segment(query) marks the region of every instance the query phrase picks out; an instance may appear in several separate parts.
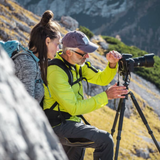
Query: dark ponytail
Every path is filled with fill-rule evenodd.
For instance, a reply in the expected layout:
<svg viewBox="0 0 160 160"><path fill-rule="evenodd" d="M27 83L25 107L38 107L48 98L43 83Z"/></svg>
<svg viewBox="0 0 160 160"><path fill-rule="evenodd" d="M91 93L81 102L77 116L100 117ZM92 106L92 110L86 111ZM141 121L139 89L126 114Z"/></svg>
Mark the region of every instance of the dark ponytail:
<svg viewBox="0 0 160 160"><path fill-rule="evenodd" d="M44 26L47 25L50 21L51 23L52 18L53 20L54 15L52 11L48 10L44 12L41 19L40 24Z"/></svg>
<svg viewBox="0 0 160 160"><path fill-rule="evenodd" d="M47 69L48 65L47 52L47 47L45 42L47 37L51 38L49 39L53 39L57 38L57 37L59 33L59 24L55 22L52 21L52 20L54 16L53 12L49 10L48 10L44 12L40 21L37 25L34 26L32 30L30 35L29 48L34 54L38 53L38 57L40 61L39 62L41 71L41 75L44 83L46 85L48 85L47 78Z"/></svg>

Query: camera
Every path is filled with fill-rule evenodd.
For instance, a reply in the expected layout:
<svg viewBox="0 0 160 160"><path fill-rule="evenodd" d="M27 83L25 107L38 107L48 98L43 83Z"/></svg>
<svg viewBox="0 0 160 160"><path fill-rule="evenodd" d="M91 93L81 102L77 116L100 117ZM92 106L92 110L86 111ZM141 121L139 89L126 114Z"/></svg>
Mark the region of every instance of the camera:
<svg viewBox="0 0 160 160"><path fill-rule="evenodd" d="M119 71L120 75L125 75L129 73L134 71L134 67L153 67L154 63L154 58L153 60L154 54L154 53L147 54L143 56L134 58L132 58L132 54L127 54L123 53L122 56L122 57L119 61Z"/></svg>

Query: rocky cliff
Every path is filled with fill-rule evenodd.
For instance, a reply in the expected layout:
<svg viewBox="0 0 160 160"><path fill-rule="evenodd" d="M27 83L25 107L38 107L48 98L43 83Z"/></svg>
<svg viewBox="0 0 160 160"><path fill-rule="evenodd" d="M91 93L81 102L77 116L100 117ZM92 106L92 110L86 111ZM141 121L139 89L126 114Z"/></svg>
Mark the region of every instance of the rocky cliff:
<svg viewBox="0 0 160 160"><path fill-rule="evenodd" d="M103 0L99 1L95 0L66 0L68 1L62 0L26 0L20 1L22 0L15 0L20 4L27 9L38 15L42 15L42 14L46 9L50 9L55 13L55 17L59 20L61 16L70 16L77 20L79 24L87 27L91 30L96 34L101 34L105 35L114 36L119 35L124 43L128 45L134 45L141 49L146 51L150 53L155 53L156 55L160 55L160 47L159 49L160 41L160 23L159 19L160 9L160 1L158 0L115 0Z"/></svg>

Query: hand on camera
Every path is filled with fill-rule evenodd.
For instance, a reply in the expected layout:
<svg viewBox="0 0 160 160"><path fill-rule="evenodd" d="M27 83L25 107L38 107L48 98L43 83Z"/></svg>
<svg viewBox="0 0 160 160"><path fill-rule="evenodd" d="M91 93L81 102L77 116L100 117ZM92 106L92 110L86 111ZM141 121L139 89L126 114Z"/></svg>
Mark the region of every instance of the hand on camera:
<svg viewBox="0 0 160 160"><path fill-rule="evenodd" d="M119 52L112 50L114 51L110 51L110 52L106 54L106 59L108 60L110 68L115 68L117 63L119 60L120 58L121 60L122 56Z"/></svg>
<svg viewBox="0 0 160 160"><path fill-rule="evenodd" d="M117 86L117 84L114 85L110 87L105 91L107 95L108 99L109 100L119 98L125 98L125 95L128 94L128 91L125 86Z"/></svg>

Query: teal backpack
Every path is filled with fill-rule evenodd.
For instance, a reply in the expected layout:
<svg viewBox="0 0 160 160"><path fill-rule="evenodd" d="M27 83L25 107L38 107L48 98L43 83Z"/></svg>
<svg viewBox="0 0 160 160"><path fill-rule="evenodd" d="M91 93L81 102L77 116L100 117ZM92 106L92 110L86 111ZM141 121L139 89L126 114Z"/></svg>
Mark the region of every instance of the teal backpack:
<svg viewBox="0 0 160 160"><path fill-rule="evenodd" d="M22 46L20 42L16 40L10 40L6 42L2 41L0 41L0 44L3 48L8 54L11 59L14 55L22 50L24 50L28 52L32 52L31 51Z"/></svg>
<svg viewBox="0 0 160 160"><path fill-rule="evenodd" d="M0 40L0 44L5 51L7 52L8 56L14 60L17 56L21 54L25 54L29 55L36 61L38 60L34 57L36 56L33 56L33 52L28 49L22 45L19 41L15 40L8 40L7 42L1 41ZM21 52L24 51L26 52Z"/></svg>

